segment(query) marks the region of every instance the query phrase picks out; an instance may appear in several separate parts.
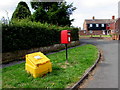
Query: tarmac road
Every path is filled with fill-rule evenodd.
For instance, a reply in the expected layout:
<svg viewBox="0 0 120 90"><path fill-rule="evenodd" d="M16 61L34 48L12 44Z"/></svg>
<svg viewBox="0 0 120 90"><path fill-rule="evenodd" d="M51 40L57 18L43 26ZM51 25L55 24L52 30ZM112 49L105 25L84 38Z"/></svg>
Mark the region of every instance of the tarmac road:
<svg viewBox="0 0 120 90"><path fill-rule="evenodd" d="M94 76L93 75L93 80L89 80L88 83L85 88L118 88L118 41L103 40L99 39L100 40L96 39L81 39L80 42L90 44L94 44L96 45L103 50L104 60L105 61L103 61L99 64Z"/></svg>

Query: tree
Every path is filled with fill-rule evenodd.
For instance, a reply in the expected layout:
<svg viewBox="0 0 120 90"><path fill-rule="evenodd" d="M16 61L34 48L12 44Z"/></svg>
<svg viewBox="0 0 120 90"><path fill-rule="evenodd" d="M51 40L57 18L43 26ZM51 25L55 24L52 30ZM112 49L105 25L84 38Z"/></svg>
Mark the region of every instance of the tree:
<svg viewBox="0 0 120 90"><path fill-rule="evenodd" d="M72 13L76 8L71 5L73 4L67 5L66 6L66 2L63 2L57 12L57 15L56 15L58 18L57 22L58 20L58 25L67 26L65 25L70 26L71 24L71 22L75 19L71 19L70 21L70 16Z"/></svg>
<svg viewBox="0 0 120 90"><path fill-rule="evenodd" d="M37 8L41 7L45 10L47 11L54 5L59 6L57 5L61 3L62 2L57 3L59 2L31 2L31 5L34 10L39 9Z"/></svg>
<svg viewBox="0 0 120 90"><path fill-rule="evenodd" d="M72 6L74 5L71 4L67 5L67 3L65 2L31 2L31 5L33 9L34 9L36 14L33 14L35 19L37 16L37 18L41 18L41 19L37 19L40 20L41 23L42 20L52 24L56 24L60 26L67 26L65 25L70 26L71 24L71 22L75 19L70 20L70 16L76 8ZM41 10L37 10L41 7L42 7L42 11L44 11L44 14L43 13L39 13L40 11ZM44 16L45 15L46 18L40 17L41 16Z"/></svg>
<svg viewBox="0 0 120 90"><path fill-rule="evenodd" d="M12 19L22 19L29 18L31 15L31 13L28 6L25 2L22 1L18 3L17 7L12 16Z"/></svg>
<svg viewBox="0 0 120 90"><path fill-rule="evenodd" d="M37 22L38 22L38 21L43 23L47 22L47 18L48 20L47 15L47 14L42 7L40 7L33 13L32 20Z"/></svg>

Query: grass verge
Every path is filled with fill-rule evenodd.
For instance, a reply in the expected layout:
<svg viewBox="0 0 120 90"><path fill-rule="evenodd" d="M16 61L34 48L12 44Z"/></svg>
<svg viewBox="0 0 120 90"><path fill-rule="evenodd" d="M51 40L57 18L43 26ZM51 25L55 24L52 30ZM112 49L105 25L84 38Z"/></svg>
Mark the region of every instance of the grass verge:
<svg viewBox="0 0 120 90"><path fill-rule="evenodd" d="M102 37L113 37L110 35L102 35Z"/></svg>
<svg viewBox="0 0 120 90"><path fill-rule="evenodd" d="M98 35L92 35L92 37L111 37L111 35L100 35L102 36ZM91 35L79 35L79 37L91 37Z"/></svg>
<svg viewBox="0 0 120 90"><path fill-rule="evenodd" d="M77 82L87 69L93 65L98 56L98 51L96 47L92 45L88 44L90 45L85 45L80 47L76 47L68 50L69 62L69 64L66 64L65 61L65 51L60 52L49 55L46 57L50 58L51 62L52 62L53 70L52 72L43 77L40 77L35 79L29 74L27 74L24 68L25 68L25 63L23 63L16 65L4 68L3 67L2 73L2 77L3 81L2 86L4 88L65 88L71 86L75 83Z"/></svg>

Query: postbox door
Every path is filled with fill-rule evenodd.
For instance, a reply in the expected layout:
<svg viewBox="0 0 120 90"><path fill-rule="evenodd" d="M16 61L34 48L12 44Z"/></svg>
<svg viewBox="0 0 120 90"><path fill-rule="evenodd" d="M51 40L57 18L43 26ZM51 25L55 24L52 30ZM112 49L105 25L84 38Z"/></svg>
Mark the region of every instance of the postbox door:
<svg viewBox="0 0 120 90"><path fill-rule="evenodd" d="M66 44L70 43L71 39L70 36L71 38L70 31L68 30L64 30L62 31L61 32L61 42L62 44Z"/></svg>
<svg viewBox="0 0 120 90"><path fill-rule="evenodd" d="M68 43L72 42L71 41L71 34L69 30L68 35Z"/></svg>

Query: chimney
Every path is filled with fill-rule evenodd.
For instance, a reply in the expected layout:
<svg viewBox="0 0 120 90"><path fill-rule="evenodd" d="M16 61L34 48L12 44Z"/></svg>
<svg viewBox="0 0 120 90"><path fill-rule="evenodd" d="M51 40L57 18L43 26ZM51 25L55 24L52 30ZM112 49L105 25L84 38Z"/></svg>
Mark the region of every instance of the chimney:
<svg viewBox="0 0 120 90"><path fill-rule="evenodd" d="M92 19L94 20L95 19L94 15Z"/></svg>
<svg viewBox="0 0 120 90"><path fill-rule="evenodd" d="M115 18L115 16L112 16L113 21Z"/></svg>

